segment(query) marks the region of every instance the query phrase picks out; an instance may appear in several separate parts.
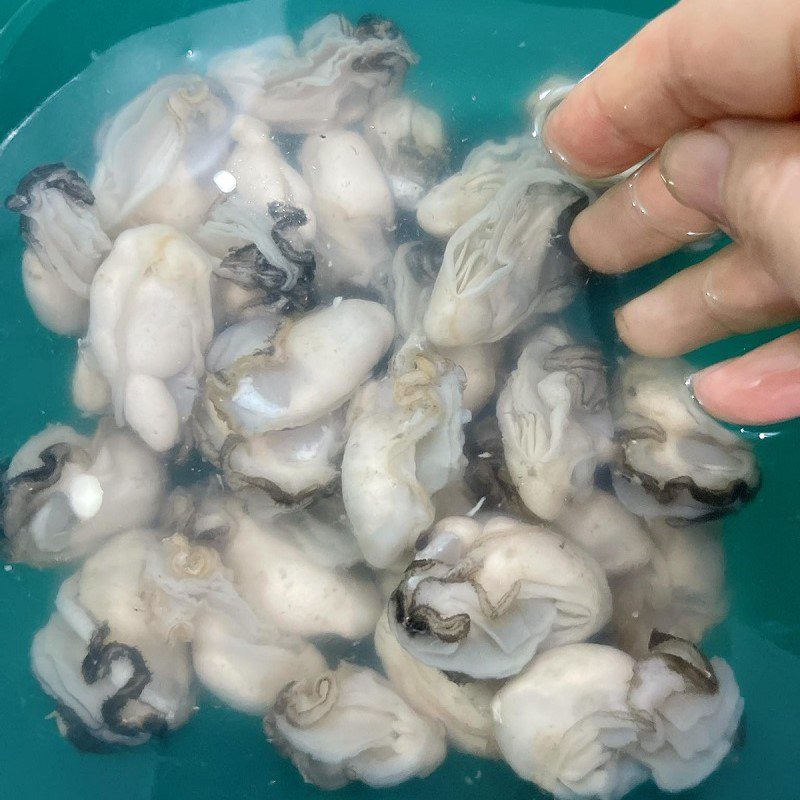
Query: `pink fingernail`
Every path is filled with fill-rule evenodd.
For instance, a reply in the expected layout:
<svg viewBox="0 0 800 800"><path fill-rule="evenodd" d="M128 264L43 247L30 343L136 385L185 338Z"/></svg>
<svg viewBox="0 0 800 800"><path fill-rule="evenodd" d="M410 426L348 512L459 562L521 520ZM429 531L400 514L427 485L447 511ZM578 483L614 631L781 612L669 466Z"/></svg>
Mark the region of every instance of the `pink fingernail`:
<svg viewBox="0 0 800 800"><path fill-rule="evenodd" d="M800 416L800 351L776 347L769 350L755 351L745 356L720 363L697 373L689 381L695 397L705 410L713 416L732 422L746 424L764 424L788 419Z"/></svg>
<svg viewBox="0 0 800 800"><path fill-rule="evenodd" d="M722 183L729 163L731 152L728 142L720 135L706 130L697 130L673 136L662 149L660 160L662 178L676 199L683 204L696 209L719 222L724 222L724 215L721 191Z"/></svg>

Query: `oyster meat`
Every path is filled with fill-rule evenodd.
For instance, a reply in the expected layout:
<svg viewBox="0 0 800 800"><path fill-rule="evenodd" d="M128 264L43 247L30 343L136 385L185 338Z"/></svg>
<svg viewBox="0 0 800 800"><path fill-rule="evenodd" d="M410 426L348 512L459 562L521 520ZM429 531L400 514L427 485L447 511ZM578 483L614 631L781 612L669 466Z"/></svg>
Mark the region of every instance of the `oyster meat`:
<svg viewBox="0 0 800 800"><path fill-rule="evenodd" d="M707 415L692 398L686 388L686 377L690 370L689 365L679 359L664 360L630 356L620 365L613 396L615 435L618 446L613 472L615 492L635 514L651 517L697 518L725 513L752 497L759 485L760 473L751 447L738 436Z"/></svg>
<svg viewBox="0 0 800 800"><path fill-rule="evenodd" d="M10 555L15 560L40 565L54 565L81 557L115 534L154 523L163 498L166 480L163 467L154 453L129 432L115 428L108 420L101 424L93 437L82 436L68 426L52 425L29 439L13 458L3 480L3 531L10 544Z"/></svg>
<svg viewBox="0 0 800 800"><path fill-rule="evenodd" d="M400 644L421 662L449 673L459 673L475 678L504 678L519 673L537 652L561 644L585 640L602 629L611 617L611 596L604 571L589 555L553 531L498 516L482 523L466 517L443 519L422 542L390 601L390 621Z"/></svg>
<svg viewBox="0 0 800 800"><path fill-rule="evenodd" d="M520 356L517 367L511 374L497 401L497 417L509 473L524 502L535 515L546 520L556 519L570 500L587 498L592 491L596 466L611 458L613 429L609 407L604 363L599 351L589 346L576 344L562 329L548 325L536 330Z"/></svg>
<svg viewBox="0 0 800 800"><path fill-rule="evenodd" d="M204 219L220 192L212 179L226 158L231 145L229 135L231 112L227 96L220 86L197 75L167 75L160 79L118 112L102 129L98 141L98 160L91 186L96 199L96 209L104 229L114 234L128 228L151 223L168 224L190 232Z"/></svg>
<svg viewBox="0 0 800 800"><path fill-rule="evenodd" d="M300 151L300 162L304 178L311 188L314 206L317 214L317 278L321 286L334 290L348 286L381 288L386 281L392 258L388 235L395 225L395 206L390 186L378 162L364 139L356 132L336 129L320 136L308 136Z"/></svg>
<svg viewBox="0 0 800 800"><path fill-rule="evenodd" d="M568 243L567 232L572 219L588 203L586 191L553 169L540 168L520 176L503 187L486 207L467 220L449 239L424 318L425 332L435 346L457 346L497 341L511 333L517 326L533 317L559 311L570 303L578 289L579 262Z"/></svg>
<svg viewBox="0 0 800 800"><path fill-rule="evenodd" d="M443 761L446 749L444 726L438 721L417 713L398 695L386 680L372 670L342 662L336 670L323 672L315 678L293 682L286 686L265 719L265 732L279 750L297 766L306 781L324 789L341 788L352 780L359 780L374 788L393 786L411 778L428 776Z"/></svg>
<svg viewBox="0 0 800 800"><path fill-rule="evenodd" d="M163 452L174 446L181 437L183 423L188 419L204 369L204 356L213 335L210 282L212 259L184 234L166 225L150 225L125 231L118 237L110 254L100 267L92 284L89 326L76 374L76 385L84 388L88 382L107 383L117 425L128 424L152 449Z"/></svg>
<svg viewBox="0 0 800 800"><path fill-rule="evenodd" d="M55 610L46 626L35 635L31 651L32 669L45 691L58 702L57 717L62 733L81 749L96 750L115 745L136 745L183 725L195 710L189 650L187 644L170 641L150 624L150 609L142 600L144 567L160 545L154 533L139 529L115 537L87 560L79 572L61 584Z"/></svg>
<svg viewBox="0 0 800 800"><path fill-rule="evenodd" d="M247 47L227 52L213 59L208 73L226 87L240 110L259 118L279 131L304 134L314 134L359 122L373 108L399 92L407 70L417 59L396 25L390 20L370 14L363 15L354 26L340 14L330 14L307 29L297 48L289 37L269 37Z"/></svg>
<svg viewBox="0 0 800 800"><path fill-rule="evenodd" d="M342 462L342 496L357 539L367 562L376 567L387 568L399 563L409 554L418 535L432 524L434 519L433 494L461 477L464 467L462 424L466 420L461 405L462 375L456 366L427 349L422 341L411 338L396 355L387 378L367 384L354 406L353 419Z"/></svg>
<svg viewBox="0 0 800 800"><path fill-rule="evenodd" d="M22 263L23 284L27 298L37 318L44 326L57 333L71 335L84 333L88 322L90 285L97 269L112 247L111 241L101 227L94 207L95 199L85 180L76 172L61 163L43 165L32 170L19 183L15 193L6 198L6 208L20 214L20 232L26 245Z"/></svg>
<svg viewBox="0 0 800 800"><path fill-rule="evenodd" d="M364 135L387 175L396 202L399 208L413 212L422 198L441 176L448 159L448 147L442 119L436 111L421 104L406 95L386 101L373 110L364 121Z"/></svg>

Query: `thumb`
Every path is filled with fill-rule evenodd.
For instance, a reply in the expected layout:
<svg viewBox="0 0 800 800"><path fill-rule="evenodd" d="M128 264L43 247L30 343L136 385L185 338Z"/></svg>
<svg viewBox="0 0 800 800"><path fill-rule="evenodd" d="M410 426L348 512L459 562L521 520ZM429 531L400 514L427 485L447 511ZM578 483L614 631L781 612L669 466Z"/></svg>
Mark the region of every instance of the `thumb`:
<svg viewBox="0 0 800 800"><path fill-rule="evenodd" d="M704 213L713 219L752 256L753 263L762 264L795 300L800 300L800 123L774 123L749 120L727 120L674 136L663 148L660 158L662 175L670 190L681 203Z"/></svg>

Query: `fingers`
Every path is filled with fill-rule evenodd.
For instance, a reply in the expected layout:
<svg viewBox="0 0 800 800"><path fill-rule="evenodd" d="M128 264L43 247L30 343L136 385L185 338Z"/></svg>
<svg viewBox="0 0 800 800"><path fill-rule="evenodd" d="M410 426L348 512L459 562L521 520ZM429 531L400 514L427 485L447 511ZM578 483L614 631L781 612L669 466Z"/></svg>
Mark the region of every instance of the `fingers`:
<svg viewBox="0 0 800 800"><path fill-rule="evenodd" d="M669 357L681 354L733 334L750 332L784 323L800 317L800 307L781 284L741 246L733 245L715 254L704 262L683 271L622 307L616 315L617 329L622 339L632 350L653 357Z"/></svg>
<svg viewBox="0 0 800 800"><path fill-rule="evenodd" d="M717 219L725 230L748 251L754 262L763 266L796 299L800 299L800 124L738 120L713 123L702 130L678 135L667 144L661 155L661 170L670 190L678 200Z"/></svg>
<svg viewBox="0 0 800 800"><path fill-rule="evenodd" d="M661 177L658 158L649 162L633 177L616 185L578 215L570 230L570 241L576 253L587 266L603 273L616 273L626 271L661 257L694 240L717 230L717 225L704 214L682 204L676 200Z"/></svg>
<svg viewBox="0 0 800 800"><path fill-rule="evenodd" d="M800 416L800 330L760 347L741 357L715 365L696 374L692 380L694 395L707 412L716 417L736 424L761 425L785 420Z"/></svg>
<svg viewBox="0 0 800 800"><path fill-rule="evenodd" d="M614 174L631 166L659 147L674 133L714 120L739 116L786 120L800 114L800 72L797 59L800 52L800 5L784 0L759 0L755 2L732 2L728 0L684 0L651 23L575 88L548 118L544 134L550 148L563 157L575 171L593 178Z"/></svg>

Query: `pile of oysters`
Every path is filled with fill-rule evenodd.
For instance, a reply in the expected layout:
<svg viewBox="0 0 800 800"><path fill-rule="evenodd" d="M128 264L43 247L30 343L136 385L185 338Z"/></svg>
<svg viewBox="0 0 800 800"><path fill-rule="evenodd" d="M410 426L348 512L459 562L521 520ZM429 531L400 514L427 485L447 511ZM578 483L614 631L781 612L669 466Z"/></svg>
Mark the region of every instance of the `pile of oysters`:
<svg viewBox="0 0 800 800"><path fill-rule="evenodd" d="M508 763L519 775L559 798L617 798L648 779L669 792L693 787L718 767L737 739L743 703L730 665L697 649L702 637L727 613L719 520L758 490L759 470L749 446L697 408L685 386L687 364L630 356L611 363L598 346L571 331L569 308L586 284L586 272L568 245L569 222L602 190L565 171L531 133L475 147L455 172L442 117L401 90L407 70L419 60L393 21L367 14L355 23L331 14L307 29L299 42L279 35L216 56L205 74L167 74L120 110L100 130L91 182L63 163L39 166L24 177L5 205L20 216L24 289L38 320L53 332L78 338L72 392L77 409L99 420L90 436L55 423L29 438L3 475L3 527L11 559L43 567L71 564L49 621L32 639L31 668L55 705L58 730L80 748L96 752L136 745L190 723L199 686L242 713L263 716L266 735L311 783L332 790L355 780L381 788L433 772L449 747ZM374 658L332 663L342 641L374 638ZM531 113L541 115L553 92L534 92Z"/></svg>

